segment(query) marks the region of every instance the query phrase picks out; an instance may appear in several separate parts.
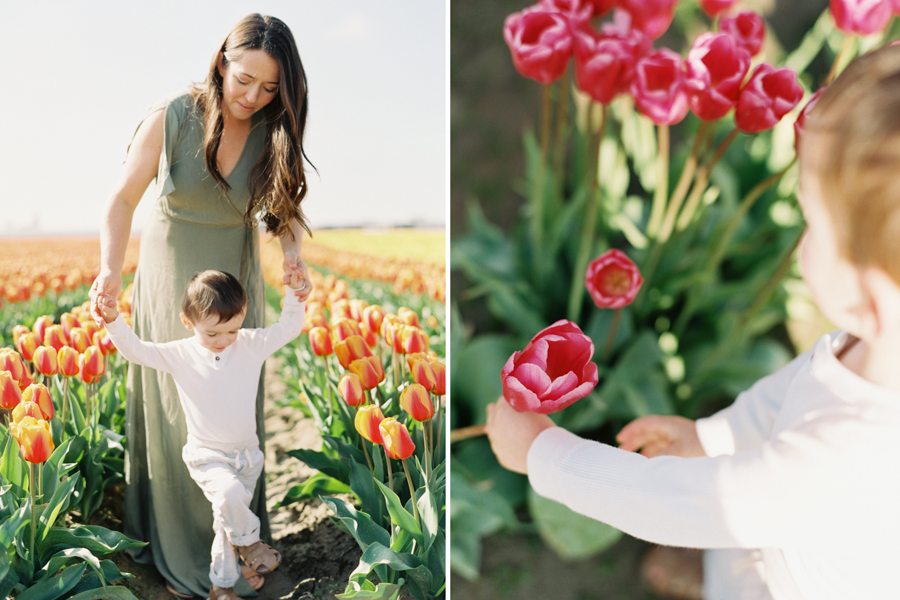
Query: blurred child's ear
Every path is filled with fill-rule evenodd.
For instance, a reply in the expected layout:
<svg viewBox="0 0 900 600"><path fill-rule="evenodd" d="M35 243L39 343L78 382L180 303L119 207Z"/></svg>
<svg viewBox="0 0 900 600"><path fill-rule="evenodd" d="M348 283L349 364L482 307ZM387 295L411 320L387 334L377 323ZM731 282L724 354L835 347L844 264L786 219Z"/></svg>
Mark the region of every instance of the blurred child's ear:
<svg viewBox="0 0 900 600"><path fill-rule="evenodd" d="M867 305L864 310L860 311L860 330L857 334L863 339L870 339L888 333L895 334L900 331L900 285L882 269L875 267L860 268L860 284L867 301Z"/></svg>
<svg viewBox="0 0 900 600"><path fill-rule="evenodd" d="M179 314L181 321L185 327L189 330L193 330L193 325L189 318L186 316L184 312L180 312Z"/></svg>

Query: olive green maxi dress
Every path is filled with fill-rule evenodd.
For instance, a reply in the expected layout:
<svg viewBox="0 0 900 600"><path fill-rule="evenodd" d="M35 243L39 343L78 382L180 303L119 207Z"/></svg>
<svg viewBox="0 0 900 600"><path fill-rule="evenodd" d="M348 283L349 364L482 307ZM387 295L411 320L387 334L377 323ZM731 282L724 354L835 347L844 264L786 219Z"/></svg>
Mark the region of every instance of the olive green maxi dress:
<svg viewBox="0 0 900 600"><path fill-rule="evenodd" d="M253 116L253 127L238 161L226 180L232 188L226 193L216 186L206 167L202 144L204 129L202 115L186 92L169 97L150 110L165 110L164 141L156 183L159 195L142 233L133 297L133 329L141 339L159 343L191 336L179 319L181 297L191 276L209 268L228 272L238 277L248 292L248 308L244 328L264 327L264 291L260 265L258 232L243 222L249 199L248 172L264 148L266 126L262 111ZM132 364L128 376L125 534L150 543L133 554L138 562L153 563L175 590L206 597L209 589L210 550L214 536L211 504L190 477L181 457L188 432L172 376ZM265 505L265 473L258 482L251 507L260 518L262 539L271 539ZM257 426L260 443L264 445L263 408L263 382L261 376L257 401ZM240 596L254 594L243 578L235 589Z"/></svg>

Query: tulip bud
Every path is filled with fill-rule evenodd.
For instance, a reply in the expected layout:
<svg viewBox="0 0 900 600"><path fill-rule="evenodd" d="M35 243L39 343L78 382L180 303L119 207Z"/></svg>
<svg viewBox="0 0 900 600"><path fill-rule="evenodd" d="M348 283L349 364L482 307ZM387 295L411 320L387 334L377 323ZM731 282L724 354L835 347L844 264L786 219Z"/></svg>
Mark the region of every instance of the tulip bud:
<svg viewBox="0 0 900 600"><path fill-rule="evenodd" d="M92 345L87 348L82 355L83 359L83 365L82 369L84 374L95 378L105 374L105 364L102 353L97 347Z"/></svg>
<svg viewBox="0 0 900 600"><path fill-rule="evenodd" d="M12 331L12 335L14 344L18 344L18 339L24 334L32 331L25 325L18 324L13 327Z"/></svg>
<svg viewBox="0 0 900 600"><path fill-rule="evenodd" d="M427 389L422 385L415 383L403 389L400 398L400 403L403 409L416 421L426 421L431 419L434 415L434 407Z"/></svg>
<svg viewBox="0 0 900 600"><path fill-rule="evenodd" d="M24 390L29 385L33 382L23 361L21 356L10 348L0 349L0 370L9 371L12 377L17 383L20 390Z"/></svg>
<svg viewBox="0 0 900 600"><path fill-rule="evenodd" d="M377 337L373 331L369 329L367 325L363 322L360 322L359 325L360 330L360 334L363 338L369 348L374 348L377 344Z"/></svg>
<svg viewBox="0 0 900 600"><path fill-rule="evenodd" d="M22 394L22 402L35 402L40 408L44 419L49 421L54 415L54 407L48 388L42 384L36 383L27 387Z"/></svg>
<svg viewBox="0 0 900 600"><path fill-rule="evenodd" d="M45 462L52 454L54 447L49 425L45 420L40 420L25 416L20 423L15 423L10 426L10 431L18 443L22 457L27 461L36 464Z"/></svg>
<svg viewBox="0 0 900 600"><path fill-rule="evenodd" d="M643 282L640 271L624 252L617 249L611 249L592 261L588 267L585 277L586 288L598 308L621 308L631 303L636 296Z"/></svg>
<svg viewBox="0 0 900 600"><path fill-rule="evenodd" d="M22 401L12 410L12 419L14 423L20 423L23 418L27 416L37 419L42 419L44 418L40 407L35 402L29 401Z"/></svg>
<svg viewBox="0 0 900 600"><path fill-rule="evenodd" d="M67 341L70 341L70 333L72 329L81 327L81 323L75 315L71 313L63 313L60 317L60 326L62 327L64 335Z"/></svg>
<svg viewBox="0 0 900 600"><path fill-rule="evenodd" d="M43 346L39 346L34 352L32 361L37 371L46 376L50 376L55 375L58 371L57 352L53 347Z"/></svg>
<svg viewBox="0 0 900 600"><path fill-rule="evenodd" d="M313 351L317 356L328 356L334 352L329 331L323 327L313 327L309 332L310 343Z"/></svg>
<svg viewBox="0 0 900 600"><path fill-rule="evenodd" d="M115 353L117 350L111 338L105 330L99 330L93 334L92 340L92 344L100 349L102 354L105 356Z"/></svg>
<svg viewBox="0 0 900 600"><path fill-rule="evenodd" d="M415 450L415 446L405 425L404 425L391 416L381 421L379 428L385 450L390 457L397 460L402 460L407 458L412 455Z"/></svg>
<svg viewBox="0 0 900 600"><path fill-rule="evenodd" d="M93 320L81 320L81 329L83 329L87 335L88 339L92 340L95 333L102 330ZM120 313L124 311L120 311Z"/></svg>
<svg viewBox="0 0 900 600"><path fill-rule="evenodd" d="M354 361L362 358L372 356L372 354L364 339L359 335L352 335L342 341L337 342L334 346L334 352L343 368L348 369L350 364Z"/></svg>
<svg viewBox="0 0 900 600"><path fill-rule="evenodd" d="M348 367L350 371L358 376L366 389L373 389L384 380L385 376L383 367L379 358L374 356L368 356L352 361Z"/></svg>
<svg viewBox="0 0 900 600"><path fill-rule="evenodd" d="M351 309L349 300L345 299L337 299L331 303L330 309L332 321L337 321L340 319L349 319L353 320L352 317Z"/></svg>
<svg viewBox="0 0 900 600"><path fill-rule="evenodd" d="M82 354L88 347L92 345L92 341L85 330L79 327L77 327L70 330L69 335L69 345Z"/></svg>
<svg viewBox="0 0 900 600"><path fill-rule="evenodd" d="M379 428L379 424L384 420L384 416L380 408L375 405L367 405L359 408L355 417L354 423L356 429L360 435L370 442L377 444L382 444L382 437Z"/></svg>
<svg viewBox="0 0 900 600"><path fill-rule="evenodd" d="M354 320L361 323L364 319L364 310L368 307L368 303L364 300L360 299L352 299L349 301L350 313L350 317Z"/></svg>
<svg viewBox="0 0 900 600"><path fill-rule="evenodd" d="M394 352L403 353L403 346L400 334L400 330L403 325L399 321L395 315L385 315L384 319L382 323L381 332L382 336L386 343L390 345Z"/></svg>
<svg viewBox="0 0 900 600"><path fill-rule="evenodd" d="M363 311L363 318L362 320L373 333L380 332L383 319L384 319L384 309L379 305L368 305Z"/></svg>
<svg viewBox="0 0 900 600"><path fill-rule="evenodd" d="M411 326L416 327L420 327L420 324L418 314L414 311L406 307L401 307L398 311L398 317L402 323Z"/></svg>
<svg viewBox="0 0 900 600"><path fill-rule="evenodd" d="M34 333L29 330L25 333L22 333L15 341L16 348L24 359L24 360L29 361L33 360L34 352L41 344Z"/></svg>
<svg viewBox="0 0 900 600"><path fill-rule="evenodd" d="M410 373L416 384L423 386L426 390L430 391L435 387L436 381L436 377L430 362L425 358L415 359L409 358L409 363Z"/></svg>
<svg viewBox="0 0 900 600"><path fill-rule="evenodd" d="M48 315L44 315L37 318L33 326L33 330L39 340L43 343L44 338L46 329L53 324L53 318Z"/></svg>
<svg viewBox="0 0 900 600"><path fill-rule="evenodd" d="M355 407L365 404L366 400L365 392L360 379L355 373L348 373L343 376L339 382L338 389L341 395L348 405Z"/></svg>
<svg viewBox="0 0 900 600"><path fill-rule="evenodd" d="M52 347L57 350L63 346L68 345L62 326L58 325L49 325L44 332L43 345Z"/></svg>
<svg viewBox="0 0 900 600"><path fill-rule="evenodd" d="M432 391L435 395L442 396L446 394L446 368L444 364L436 359L429 358L436 380L434 389Z"/></svg>
<svg viewBox="0 0 900 600"><path fill-rule="evenodd" d="M59 372L67 377L77 376L80 370L79 363L79 354L75 349L68 346L64 346L59 350L57 358L58 362Z"/></svg>
<svg viewBox="0 0 900 600"><path fill-rule="evenodd" d="M13 379L12 374L8 371L4 370L0 372L0 408L7 409L14 409L21 401L21 394L17 382Z"/></svg>
<svg viewBox="0 0 900 600"><path fill-rule="evenodd" d="M400 331L400 335L402 343L403 353L424 352L428 350L429 339L427 335L424 331L417 327L411 326L404 326Z"/></svg>

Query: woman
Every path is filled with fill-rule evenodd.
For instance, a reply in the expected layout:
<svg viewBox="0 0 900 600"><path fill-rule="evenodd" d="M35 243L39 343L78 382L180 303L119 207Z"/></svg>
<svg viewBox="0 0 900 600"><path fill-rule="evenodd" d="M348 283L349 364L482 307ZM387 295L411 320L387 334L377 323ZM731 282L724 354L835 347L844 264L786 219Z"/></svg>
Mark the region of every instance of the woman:
<svg viewBox="0 0 900 600"><path fill-rule="evenodd" d="M213 268L237 275L249 295L245 327L263 327L264 293L258 248L257 217L279 238L284 255L285 280L298 273L306 285L296 294L304 301L311 291L307 270L300 257L301 235L308 228L300 204L307 191L302 143L308 106L306 76L290 29L276 18L252 14L239 21L216 51L205 83L169 97L153 107L136 131L124 165L124 172L107 205L101 230L101 270L91 289L92 300L99 291L116 298L122 288L121 272L135 208L152 179L157 179L158 197L141 237L140 260L134 282L133 328L142 339L159 343L188 336L179 319L178 298L190 278L197 272ZM206 595L209 588L209 552L213 537L211 506L191 479L180 456L186 437L185 423L172 377L132 365L128 377L125 534L150 543L133 557L140 562L154 562L174 595ZM265 476L260 477L251 508L260 517L262 538L271 542L265 503ZM235 591L244 596L263 584L262 576L247 568ZM262 377L257 400L258 436L264 444Z"/></svg>

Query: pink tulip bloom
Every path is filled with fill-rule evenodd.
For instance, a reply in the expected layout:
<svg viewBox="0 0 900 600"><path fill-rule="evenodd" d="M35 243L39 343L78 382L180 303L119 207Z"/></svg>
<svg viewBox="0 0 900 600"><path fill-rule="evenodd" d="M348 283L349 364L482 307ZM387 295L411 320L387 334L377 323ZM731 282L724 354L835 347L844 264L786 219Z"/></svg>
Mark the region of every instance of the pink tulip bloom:
<svg viewBox="0 0 900 600"><path fill-rule="evenodd" d="M795 107L802 99L803 91L797 80L796 72L787 67L777 69L771 65L763 63L755 69L750 79L741 91L735 111L735 122L738 129L746 133L757 133L774 127L782 117Z"/></svg>
<svg viewBox="0 0 900 600"><path fill-rule="evenodd" d="M751 11L744 11L732 16L724 16L720 19L719 26L720 32L731 35L735 40L753 56L757 55L761 49L765 38L765 27L763 19L759 14Z"/></svg>
<svg viewBox="0 0 900 600"><path fill-rule="evenodd" d="M674 124L682 120L688 112L688 92L685 84L682 57L666 47L638 60L635 70L635 76L630 86L630 90L638 110L657 124Z"/></svg>
<svg viewBox="0 0 900 600"><path fill-rule="evenodd" d="M830 0L830 7L831 13L837 27L845 33L853 35L869 35L883 30L886 26L896 8L896 0Z"/></svg>
<svg viewBox="0 0 900 600"><path fill-rule="evenodd" d="M515 67L523 75L546 85L555 82L565 71L572 53L572 32L567 18L559 12L546 10L539 6L508 15L504 27L504 38L510 49Z"/></svg>
<svg viewBox="0 0 900 600"><path fill-rule="evenodd" d="M744 78L748 72L751 58L749 53L738 45L737 41L729 35L722 33L704 33L697 37L688 54L685 63L687 75L686 85L689 90L689 100L691 109L701 120L712 121L722 118L736 105Z"/></svg>

